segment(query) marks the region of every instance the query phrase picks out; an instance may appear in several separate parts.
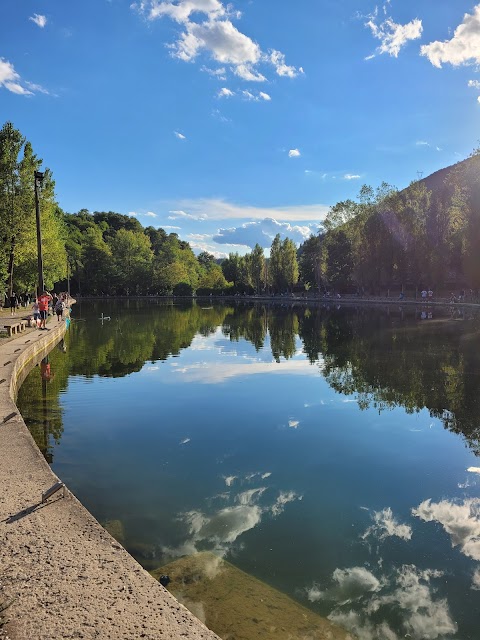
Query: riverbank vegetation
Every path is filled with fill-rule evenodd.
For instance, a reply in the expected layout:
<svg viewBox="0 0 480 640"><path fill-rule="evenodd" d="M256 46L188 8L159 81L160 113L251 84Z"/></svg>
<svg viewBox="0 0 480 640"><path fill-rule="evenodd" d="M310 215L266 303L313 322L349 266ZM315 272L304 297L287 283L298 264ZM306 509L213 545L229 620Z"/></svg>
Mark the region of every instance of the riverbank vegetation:
<svg viewBox="0 0 480 640"><path fill-rule="evenodd" d="M480 152L477 148L468 159L414 183L401 192L384 182L378 189L363 186L356 200L345 200L332 206L325 220L318 222L319 230L297 248L293 241L278 235L273 239L268 259L258 243L247 255L233 253L221 261L205 251L196 256L187 242L161 228L145 227L134 217L112 212L93 212L83 209L75 213L65 213L55 198L55 183L51 171L47 167L39 194L45 286L65 289L69 278L74 295L176 295L236 293L276 293L311 289L326 292L383 294L387 291L431 287L437 291L450 287L480 289ZM41 169L42 164L28 140L8 121L0 131L0 279L6 294L34 291L37 280L37 246L35 212L34 172Z"/></svg>

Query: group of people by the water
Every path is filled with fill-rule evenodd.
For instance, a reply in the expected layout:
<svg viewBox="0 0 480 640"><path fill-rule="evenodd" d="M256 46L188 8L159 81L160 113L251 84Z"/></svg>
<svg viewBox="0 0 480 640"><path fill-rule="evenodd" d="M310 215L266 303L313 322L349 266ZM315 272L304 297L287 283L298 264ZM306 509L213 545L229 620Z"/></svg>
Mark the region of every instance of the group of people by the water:
<svg viewBox="0 0 480 640"><path fill-rule="evenodd" d="M427 301L425 300L432 301L433 299L433 290L430 288L427 289L423 289L421 292L421 295L422 301Z"/></svg>
<svg viewBox="0 0 480 640"><path fill-rule="evenodd" d="M41 295L35 300L32 306L33 319L35 324L40 330L46 330L46 321L50 310L52 315L56 314L58 324L63 318L64 312L67 306L68 294L64 293L60 294L53 293L53 295L47 291L43 291Z"/></svg>
<svg viewBox="0 0 480 640"><path fill-rule="evenodd" d="M6 299L4 303L5 306L10 306L11 311L11 315L15 315L15 312L22 307L27 308L31 301L32 297L29 293L18 294L15 292L13 290L10 296L5 296Z"/></svg>

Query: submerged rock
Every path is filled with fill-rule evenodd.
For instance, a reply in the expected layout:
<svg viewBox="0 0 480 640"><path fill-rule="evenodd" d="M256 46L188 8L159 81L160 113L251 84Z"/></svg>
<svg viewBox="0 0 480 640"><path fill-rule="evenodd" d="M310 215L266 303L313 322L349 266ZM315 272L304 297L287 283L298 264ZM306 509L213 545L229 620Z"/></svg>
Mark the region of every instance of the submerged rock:
<svg viewBox="0 0 480 640"><path fill-rule="evenodd" d="M225 640L253 640L251 638L283 640L353 640L353 636L337 625L307 609L284 594L240 570L229 563L209 552L203 552L187 557L181 558L151 572L158 580L163 575L168 575L170 579L169 589L174 596L212 630Z"/></svg>
<svg viewBox="0 0 480 640"><path fill-rule="evenodd" d="M125 538L124 526L121 520L116 519L114 520L110 520L103 523L103 527L107 530L110 535L122 544L124 544Z"/></svg>

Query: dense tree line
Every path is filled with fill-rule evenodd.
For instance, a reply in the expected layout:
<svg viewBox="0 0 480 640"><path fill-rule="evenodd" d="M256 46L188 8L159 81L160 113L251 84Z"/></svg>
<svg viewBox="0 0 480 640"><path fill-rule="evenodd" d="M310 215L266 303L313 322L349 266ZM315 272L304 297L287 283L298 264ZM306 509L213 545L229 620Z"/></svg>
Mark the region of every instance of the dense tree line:
<svg viewBox="0 0 480 640"><path fill-rule="evenodd" d="M363 186L357 199L339 202L331 208L318 235L310 238L299 248L299 261L302 281L322 289L384 293L387 288L417 288L431 286L438 290L448 286L464 286L477 290L480 286L480 150L475 150L470 158L450 168L442 170L423 180L416 181L401 192L384 182L377 190Z"/></svg>
<svg viewBox="0 0 480 640"><path fill-rule="evenodd" d="M67 232L67 248L74 290L80 294L103 295L191 294L195 292L219 292L228 288L228 284L213 256L204 252L196 257L188 243L179 239L176 233L167 234L164 230L151 227L144 228L136 218L112 212L95 212L91 214L84 209L77 213L64 216Z"/></svg>
<svg viewBox="0 0 480 640"><path fill-rule="evenodd" d="M45 286L66 288L66 275L70 276L73 293L87 295L176 295L235 293L287 293L297 288L380 294L389 289L462 286L478 290L480 286L480 150L476 150L469 159L414 183L401 192L384 182L377 190L363 186L357 199L339 202L331 208L318 234L311 237L297 249L293 241L278 235L273 239L268 259L258 243L246 256L232 253L221 264L207 251L196 257L189 244L175 234L151 227L144 228L136 218L113 212L90 212L84 209L74 214L64 213L55 199L55 185L51 171L47 167L39 194L43 243ZM8 121L0 131L0 276L5 294L34 291L37 281L37 261L34 174L43 165L31 145Z"/></svg>
<svg viewBox="0 0 480 640"><path fill-rule="evenodd" d="M257 243L251 253L241 256L237 253L230 253L228 258L222 262L222 269L226 279L232 282L234 291L249 293L285 293L293 290L299 279L299 270L296 247L292 239L286 238L282 241L280 234L276 234L270 249L270 259L265 259L264 249Z"/></svg>

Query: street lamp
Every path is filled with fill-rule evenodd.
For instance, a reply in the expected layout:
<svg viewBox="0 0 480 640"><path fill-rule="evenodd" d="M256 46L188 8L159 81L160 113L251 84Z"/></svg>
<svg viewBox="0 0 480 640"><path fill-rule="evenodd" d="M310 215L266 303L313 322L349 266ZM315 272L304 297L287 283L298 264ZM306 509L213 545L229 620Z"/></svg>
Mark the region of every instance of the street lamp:
<svg viewBox="0 0 480 640"><path fill-rule="evenodd" d="M67 287L68 299L70 299L70 272L69 257L67 254Z"/></svg>
<svg viewBox="0 0 480 640"><path fill-rule="evenodd" d="M44 177L44 173L39 171L34 171L35 187L35 195L36 217L37 247L38 269L38 295L41 295L45 289L44 282L43 266L42 243L40 217L39 196L38 191L41 189Z"/></svg>

